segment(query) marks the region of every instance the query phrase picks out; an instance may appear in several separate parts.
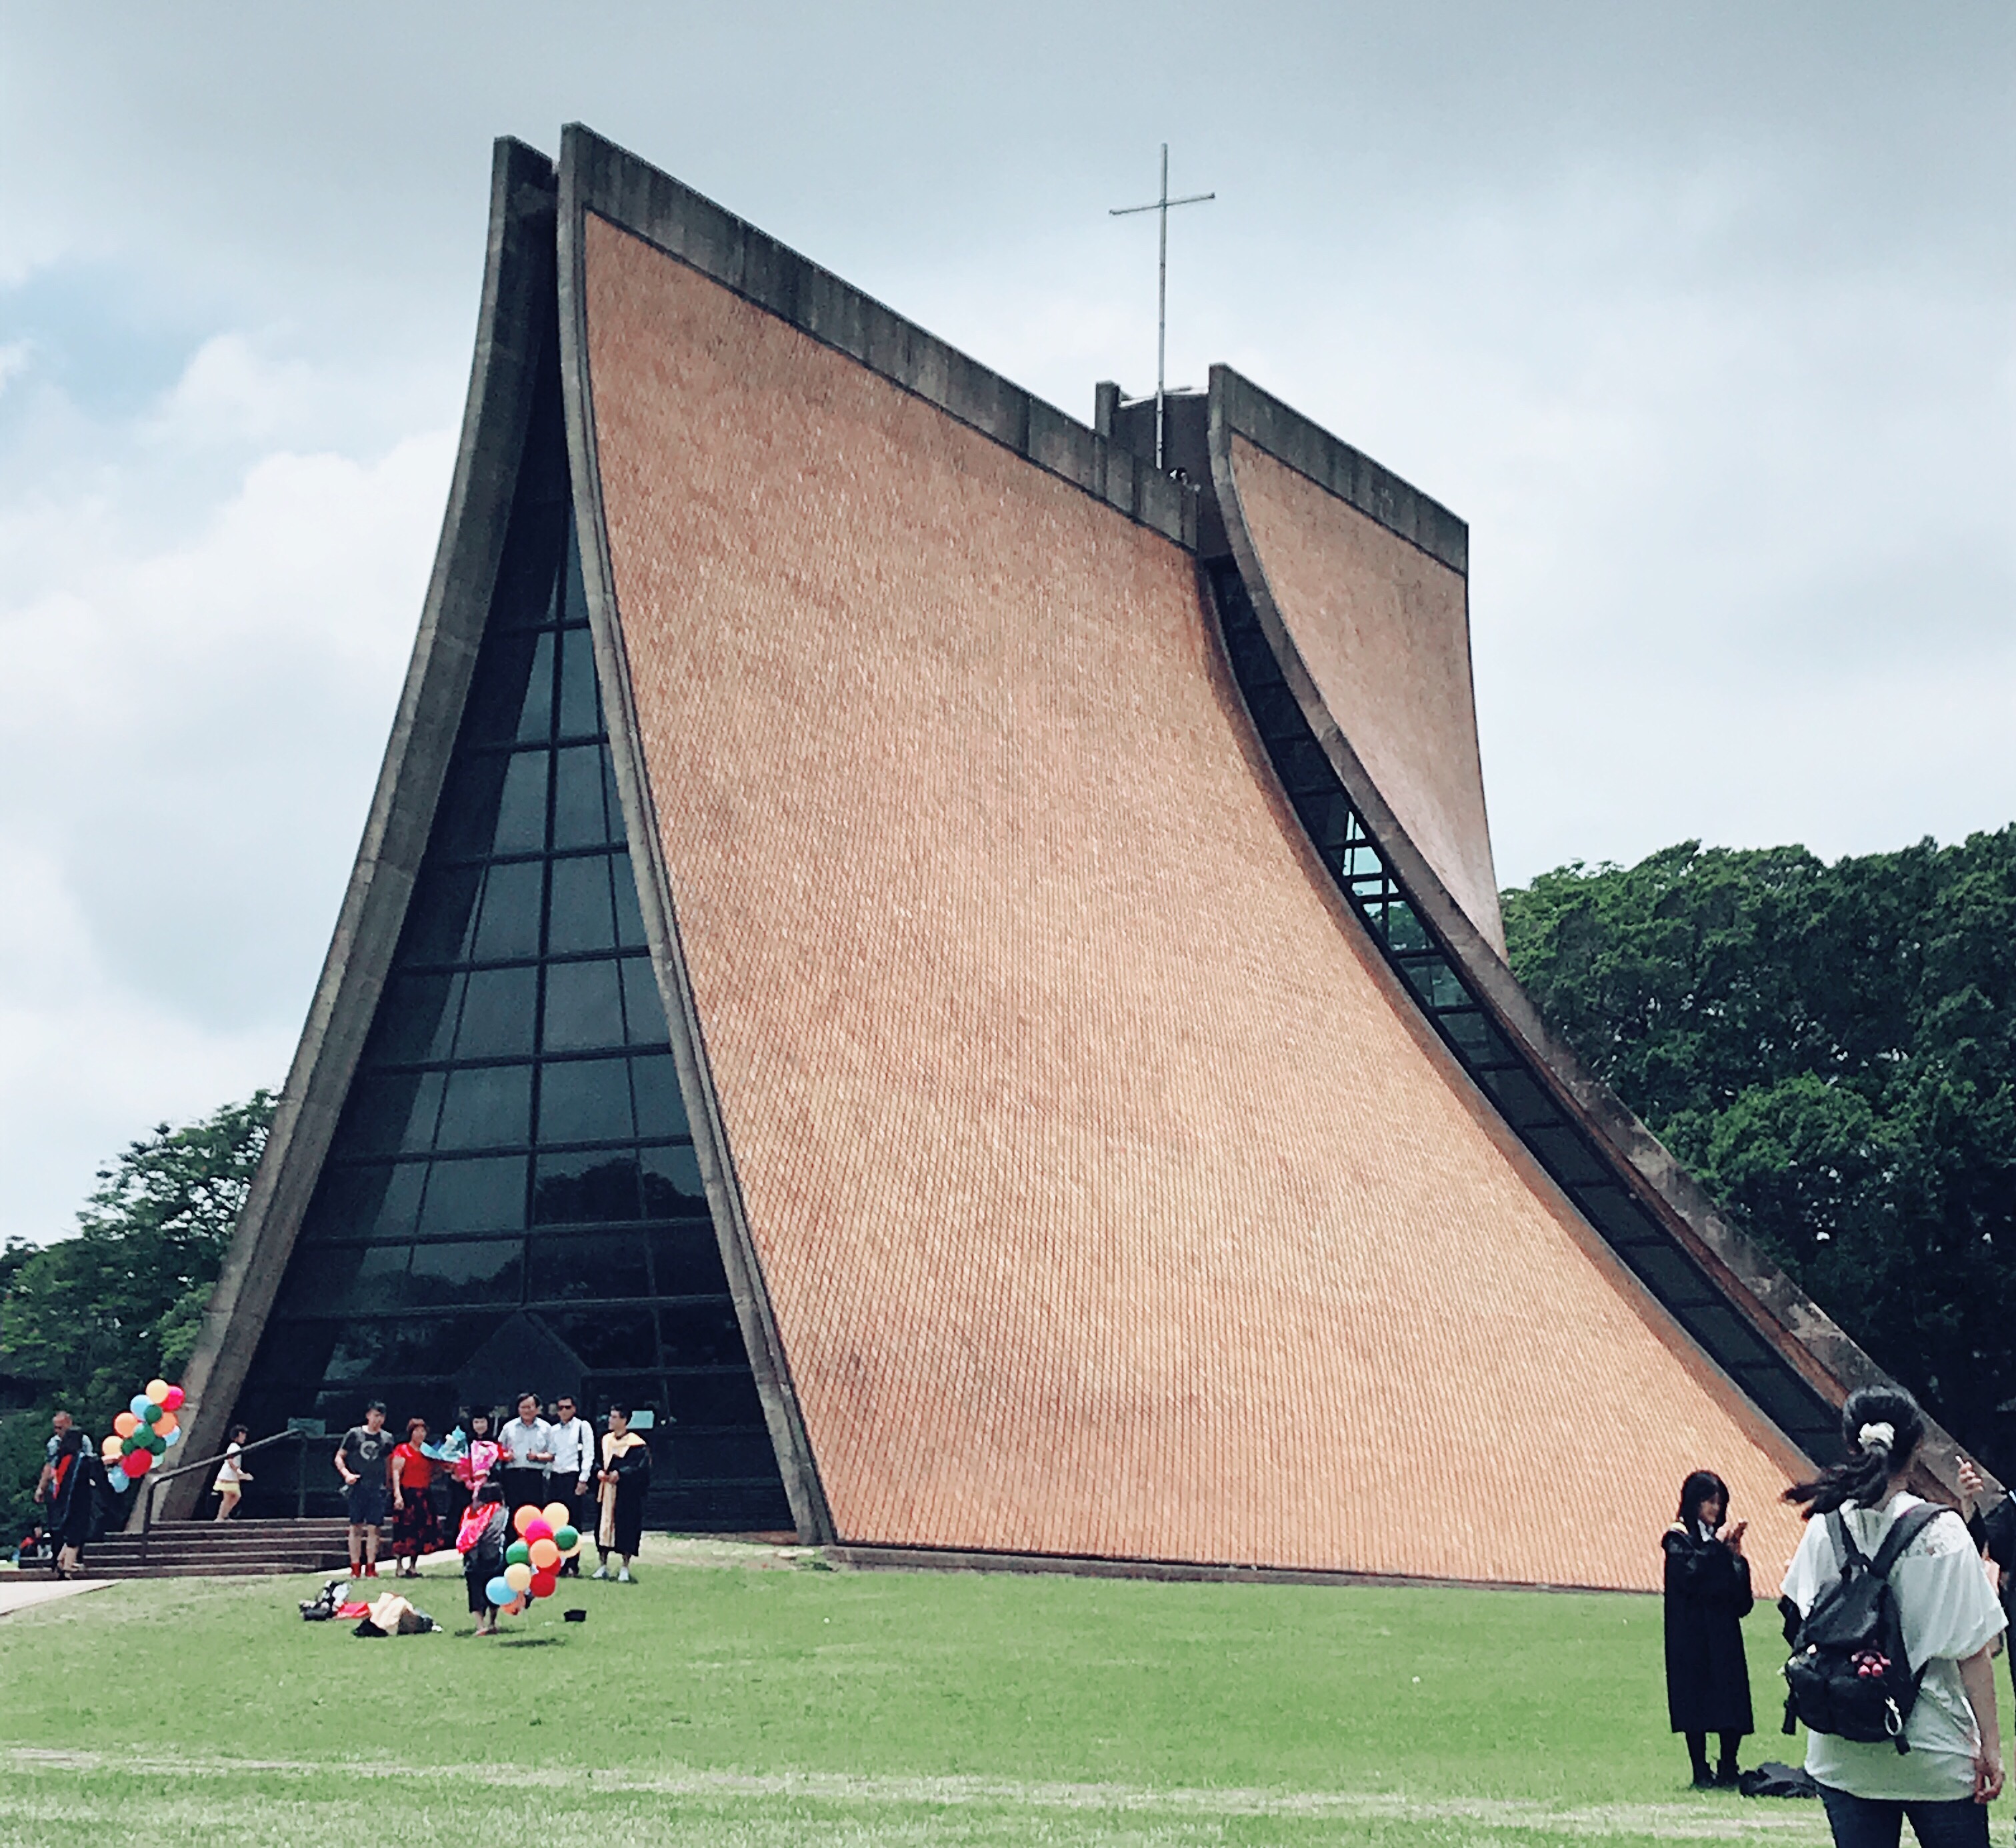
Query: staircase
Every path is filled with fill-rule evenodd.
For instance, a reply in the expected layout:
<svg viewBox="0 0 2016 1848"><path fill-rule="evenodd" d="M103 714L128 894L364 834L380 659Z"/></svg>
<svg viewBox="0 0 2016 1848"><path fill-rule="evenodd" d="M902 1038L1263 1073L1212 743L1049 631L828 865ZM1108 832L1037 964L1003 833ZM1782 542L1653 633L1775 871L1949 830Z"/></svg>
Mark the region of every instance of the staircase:
<svg viewBox="0 0 2016 1848"><path fill-rule="evenodd" d="M225 1522L185 1520L157 1521L146 1540L145 1560L139 1533L109 1533L85 1550L80 1576L94 1579L225 1576L342 1571L347 1565L347 1528L342 1518L236 1519ZM45 1579L54 1576L48 1568L28 1568L21 1576Z"/></svg>

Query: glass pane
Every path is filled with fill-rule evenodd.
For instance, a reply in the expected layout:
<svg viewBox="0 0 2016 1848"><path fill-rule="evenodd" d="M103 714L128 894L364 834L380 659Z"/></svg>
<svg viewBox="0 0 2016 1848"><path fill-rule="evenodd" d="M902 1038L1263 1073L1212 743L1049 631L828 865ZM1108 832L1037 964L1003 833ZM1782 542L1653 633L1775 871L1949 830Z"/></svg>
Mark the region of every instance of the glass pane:
<svg viewBox="0 0 2016 1848"><path fill-rule="evenodd" d="M669 1043L669 1032L665 1010L650 958L627 959L621 964L621 982L629 1044L661 1048Z"/></svg>
<svg viewBox="0 0 2016 1848"><path fill-rule="evenodd" d="M746 1367L672 1376L668 1381L671 1413L678 1426L722 1427L741 1425L765 1431L767 1450L767 1432L760 1399L750 1371Z"/></svg>
<svg viewBox="0 0 2016 1848"><path fill-rule="evenodd" d="M623 1033L617 964L606 962L553 964L548 970L543 1044L548 1050L563 1050L622 1046Z"/></svg>
<svg viewBox="0 0 2016 1848"><path fill-rule="evenodd" d="M458 975L396 976L389 985L374 1021L366 1061L380 1064L443 1060L449 1056L465 978Z"/></svg>
<svg viewBox="0 0 2016 1848"><path fill-rule="evenodd" d="M590 1312L560 1312L546 1317L556 1332L592 1368L652 1368L657 1362L657 1331L649 1309L605 1309Z"/></svg>
<svg viewBox="0 0 2016 1848"><path fill-rule="evenodd" d="M628 1141L634 1137L630 1093L624 1060L549 1061L542 1068L538 1140L547 1144L587 1141Z"/></svg>
<svg viewBox="0 0 2016 1848"><path fill-rule="evenodd" d="M688 1132L688 1122L679 1083L675 1062L670 1053L634 1059L631 1064L636 1111L636 1133L641 1137L655 1138L685 1136Z"/></svg>
<svg viewBox="0 0 2016 1848"><path fill-rule="evenodd" d="M426 1233L522 1230L524 1223L526 1157L516 1156L434 1162L430 1169L419 1229Z"/></svg>
<svg viewBox="0 0 2016 1848"><path fill-rule="evenodd" d="M683 1367L746 1362L747 1356L733 1305L725 1299L712 1302L693 1302L661 1306L657 1312L665 1365Z"/></svg>
<svg viewBox="0 0 2016 1848"><path fill-rule="evenodd" d="M643 947L648 941L640 907L633 865L627 852L616 856L613 867L617 924L617 942L621 947Z"/></svg>
<svg viewBox="0 0 2016 1848"><path fill-rule="evenodd" d="M399 954L400 961L405 965L449 964L467 960L472 941L475 909L481 877L479 869L465 867L424 873L417 884L404 928Z"/></svg>
<svg viewBox="0 0 2016 1848"><path fill-rule="evenodd" d="M494 835L488 850L499 855L541 851L545 845L547 780L549 753L542 751L516 752L508 758Z"/></svg>
<svg viewBox="0 0 2016 1848"><path fill-rule="evenodd" d="M460 740L464 743L499 743L544 741L551 730L553 641L549 636L502 635L483 650L471 684Z"/></svg>
<svg viewBox="0 0 2016 1848"><path fill-rule="evenodd" d="M409 1246L340 1247L306 1252L290 1268L284 1290L275 1306L276 1315L332 1316L380 1313L402 1307Z"/></svg>
<svg viewBox="0 0 2016 1848"><path fill-rule="evenodd" d="M623 810L615 774L613 755L606 742L602 747L599 755L604 783L604 802L613 840L621 841L627 838Z"/></svg>
<svg viewBox="0 0 2016 1848"><path fill-rule="evenodd" d="M432 1072L359 1078L354 1083L342 1131L346 1153L361 1155L425 1153L431 1146L442 1093L442 1075Z"/></svg>
<svg viewBox="0 0 2016 1848"><path fill-rule="evenodd" d="M544 871L542 863L535 861L490 866L485 882L479 924L473 946L473 960L483 960L532 956L539 954L539 924Z"/></svg>
<svg viewBox="0 0 2016 1848"><path fill-rule="evenodd" d="M501 755L484 754L458 758L452 765L443 787L427 849L430 859L461 859L484 858L490 852L495 831L499 798L510 759Z"/></svg>
<svg viewBox="0 0 2016 1848"><path fill-rule="evenodd" d="M480 1067L458 1068L448 1075L437 1144L442 1149L522 1146L527 1142L531 1108L531 1068L522 1065L512 1067Z"/></svg>
<svg viewBox="0 0 2016 1848"><path fill-rule="evenodd" d="M646 1216L654 1219L671 1219L706 1214L707 1209L697 1158L690 1146L678 1146L639 1151Z"/></svg>
<svg viewBox="0 0 2016 1848"><path fill-rule="evenodd" d="M409 1238L413 1232L427 1169L425 1163L326 1167L304 1223L303 1237L308 1241L374 1239L382 1241Z"/></svg>
<svg viewBox="0 0 2016 1848"><path fill-rule="evenodd" d="M519 1302L521 1295L524 1245L523 1239L421 1244L414 1247L409 1295L415 1306Z"/></svg>
<svg viewBox="0 0 2016 1848"><path fill-rule="evenodd" d="M553 845L556 850L603 845L610 838L603 802L603 747L582 744L556 752Z"/></svg>
<svg viewBox="0 0 2016 1848"><path fill-rule="evenodd" d="M464 1059L531 1053L533 1050L533 1028L537 1010L538 971L527 967L477 972L469 976L455 1045L455 1057Z"/></svg>
<svg viewBox="0 0 2016 1848"><path fill-rule="evenodd" d="M593 658L592 638L587 629L563 630L562 636L560 733L562 737L580 737L598 736L603 729L601 706Z"/></svg>
<svg viewBox="0 0 2016 1848"><path fill-rule="evenodd" d="M624 1233L581 1237L546 1237L534 1241L530 1300L538 1302L594 1299L630 1300L650 1295L650 1281L644 1241L636 1234ZM646 1363L656 1363L655 1349Z"/></svg>
<svg viewBox="0 0 2016 1848"><path fill-rule="evenodd" d="M565 859L552 861L552 891L548 939L548 953L557 955L610 950L616 946L609 859L598 856L585 859Z"/></svg>
<svg viewBox="0 0 2016 1848"><path fill-rule="evenodd" d="M658 1297L723 1294L727 1288L722 1261L711 1221L703 1219L651 1229L645 1234L651 1256L653 1294Z"/></svg>
<svg viewBox="0 0 2016 1848"><path fill-rule="evenodd" d="M639 1216L637 1158L628 1153L616 1156L593 1153L539 1156L535 1190L534 1219L536 1224L580 1223L633 1221Z"/></svg>

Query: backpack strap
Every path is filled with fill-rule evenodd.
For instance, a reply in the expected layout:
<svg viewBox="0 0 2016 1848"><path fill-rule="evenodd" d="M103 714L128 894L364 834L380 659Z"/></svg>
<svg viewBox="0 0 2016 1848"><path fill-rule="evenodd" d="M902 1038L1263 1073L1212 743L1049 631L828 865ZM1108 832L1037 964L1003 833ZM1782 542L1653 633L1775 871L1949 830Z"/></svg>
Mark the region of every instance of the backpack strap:
<svg viewBox="0 0 2016 1848"><path fill-rule="evenodd" d="M1899 1558L1926 1528L1947 1511L1934 1504L1921 1504L1896 1517L1870 1565L1872 1576L1885 1580Z"/></svg>
<svg viewBox="0 0 2016 1848"><path fill-rule="evenodd" d="M1851 1565L1866 1565L1869 1563L1860 1551L1847 1527L1840 1509L1836 1508L1825 1516L1827 1533L1835 1550L1838 1575L1843 1578L1848 1577Z"/></svg>

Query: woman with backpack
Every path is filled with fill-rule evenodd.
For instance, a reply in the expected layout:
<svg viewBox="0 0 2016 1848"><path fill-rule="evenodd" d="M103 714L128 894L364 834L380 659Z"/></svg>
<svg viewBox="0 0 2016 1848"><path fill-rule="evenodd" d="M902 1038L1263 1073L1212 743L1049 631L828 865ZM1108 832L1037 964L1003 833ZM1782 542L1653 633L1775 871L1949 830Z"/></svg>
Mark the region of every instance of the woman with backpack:
<svg viewBox="0 0 2016 1848"><path fill-rule="evenodd" d="M1923 1502L1904 1486L1926 1429L1921 1408L1901 1387L1859 1389L1843 1406L1842 1434L1850 1460L1786 1491L1786 1499L1806 1506L1808 1525L1785 1577L1780 1604L1794 1653L1786 1673L1794 1707L1809 1727L1805 1770L1820 1786L1837 1848L1895 1848L1906 1814L1921 1848L1987 1848L1987 1803L2000 1792L2004 1777L1990 1652L2005 1623L1964 1524L1957 1513Z"/></svg>
<svg viewBox="0 0 2016 1848"><path fill-rule="evenodd" d="M1671 1730L1686 1735L1696 1789L1737 1786L1738 1742L1755 1730L1748 1673L1741 1625L1753 1605L1749 1564L1741 1549L1747 1522L1727 1523L1730 1493L1723 1479L1711 1471L1691 1472L1682 1486L1677 1518L1662 1538L1665 1556L1665 1637L1667 1690ZM1711 1773L1707 1757L1707 1735L1719 1735L1719 1765Z"/></svg>

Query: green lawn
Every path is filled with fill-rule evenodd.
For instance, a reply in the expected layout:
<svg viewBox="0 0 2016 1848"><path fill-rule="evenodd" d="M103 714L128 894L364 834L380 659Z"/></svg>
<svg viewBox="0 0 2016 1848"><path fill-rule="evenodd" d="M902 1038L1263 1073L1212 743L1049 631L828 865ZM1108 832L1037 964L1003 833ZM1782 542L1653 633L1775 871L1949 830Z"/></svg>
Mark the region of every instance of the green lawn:
<svg viewBox="0 0 2016 1848"><path fill-rule="evenodd" d="M1684 1750L1665 1731L1657 1601L1614 1596L1153 1583L1024 1576L753 1569L727 1549L650 1542L639 1584L571 1587L490 1641L469 1635L459 1577L442 1569L416 1599L449 1625L449 1634L368 1641L296 1616L314 1580L169 1581L127 1584L0 1619L0 1843L68 1844L535 1845L958 1843L1521 1844L1556 1841L1825 1840L1819 1807L1686 1792ZM1761 1735L1749 1756L1793 1755L1775 1730L1775 1627L1761 1612L1751 1630ZM589 1622L564 1626L559 1607L579 1602Z"/></svg>

